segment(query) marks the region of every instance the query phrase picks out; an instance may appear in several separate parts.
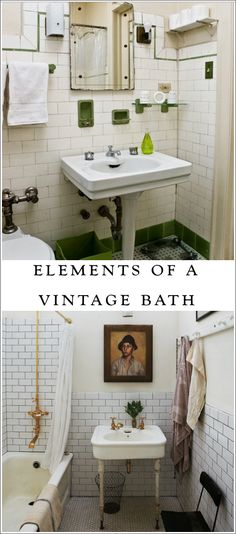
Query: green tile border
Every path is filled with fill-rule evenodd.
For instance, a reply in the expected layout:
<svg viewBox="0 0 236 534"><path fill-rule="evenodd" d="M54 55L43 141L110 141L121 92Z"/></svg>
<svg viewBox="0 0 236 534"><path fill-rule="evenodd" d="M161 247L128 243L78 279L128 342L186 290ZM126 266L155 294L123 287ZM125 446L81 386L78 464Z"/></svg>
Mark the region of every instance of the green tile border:
<svg viewBox="0 0 236 534"><path fill-rule="evenodd" d="M181 223L175 220L171 220L171 221L136 230L135 239L135 246L137 246L153 241L157 239L163 238L173 234L182 239L186 244L190 246L200 254L206 259L209 259L210 251L210 243L188 228ZM112 238L107 238L100 240L103 244L112 249L113 252L117 252L121 251L122 244L122 240L114 241L113 242Z"/></svg>

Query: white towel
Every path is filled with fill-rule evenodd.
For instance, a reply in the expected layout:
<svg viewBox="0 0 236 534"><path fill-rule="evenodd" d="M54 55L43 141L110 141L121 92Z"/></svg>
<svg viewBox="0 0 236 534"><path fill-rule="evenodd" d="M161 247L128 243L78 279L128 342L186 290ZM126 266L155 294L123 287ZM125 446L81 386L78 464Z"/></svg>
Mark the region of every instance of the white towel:
<svg viewBox="0 0 236 534"><path fill-rule="evenodd" d="M6 63L2 62L1 77L1 89L2 105L4 104L4 94L6 82L7 72L7 67Z"/></svg>
<svg viewBox="0 0 236 534"><path fill-rule="evenodd" d="M8 70L9 72L9 107L7 121L9 126L35 124L39 124L48 122L47 100L48 78L48 64L41 63L9 62Z"/></svg>
<svg viewBox="0 0 236 534"><path fill-rule="evenodd" d="M7 67L6 63L2 62L1 75L1 90L2 114L2 122L3 124L4 114L4 95L6 83L7 73Z"/></svg>
<svg viewBox="0 0 236 534"><path fill-rule="evenodd" d="M187 423L192 430L194 429L196 425L202 410L205 403L206 383L205 367L204 363L204 359L202 351L199 340L194 340L190 349L187 356L187 360L192 366L191 382L190 383L188 405L187 419Z"/></svg>

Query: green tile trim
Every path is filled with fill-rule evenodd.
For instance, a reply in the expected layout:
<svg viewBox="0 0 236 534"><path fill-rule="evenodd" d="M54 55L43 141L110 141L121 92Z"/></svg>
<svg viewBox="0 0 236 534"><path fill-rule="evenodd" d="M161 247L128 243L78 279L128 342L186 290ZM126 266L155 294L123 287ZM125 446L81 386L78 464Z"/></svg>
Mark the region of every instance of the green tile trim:
<svg viewBox="0 0 236 534"><path fill-rule="evenodd" d="M208 54L199 56L195 56L191 57L178 59L178 61L185 61L197 59L201 59L209 57L217 57L217 53L213 53L215 54Z"/></svg>
<svg viewBox="0 0 236 534"><path fill-rule="evenodd" d="M138 246L149 241L148 236L148 232L149 228L147 227L142 229L136 230L135 237L135 246Z"/></svg>
<svg viewBox="0 0 236 534"><path fill-rule="evenodd" d="M164 237L164 224L162 223L160 224L154 225L148 228L148 242L153 241L160 238Z"/></svg>
<svg viewBox="0 0 236 534"><path fill-rule="evenodd" d="M196 236L196 250L203 256L207 259L209 259L210 255L210 243L208 242L204 239L197 235Z"/></svg>

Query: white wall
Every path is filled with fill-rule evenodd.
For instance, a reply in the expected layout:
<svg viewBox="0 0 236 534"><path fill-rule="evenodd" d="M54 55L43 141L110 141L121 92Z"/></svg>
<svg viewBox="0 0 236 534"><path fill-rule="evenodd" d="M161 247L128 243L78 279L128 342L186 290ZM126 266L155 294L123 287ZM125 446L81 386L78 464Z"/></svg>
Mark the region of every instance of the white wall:
<svg viewBox="0 0 236 534"><path fill-rule="evenodd" d="M234 414L234 332L233 328L202 338L203 345L207 379L206 403L209 405L231 414ZM224 317L229 316L231 312L216 312L198 322L195 321L195 314L191 312L181 312L178 316L179 323L178 330L178 335L189 335L206 327L206 326L224 319Z"/></svg>

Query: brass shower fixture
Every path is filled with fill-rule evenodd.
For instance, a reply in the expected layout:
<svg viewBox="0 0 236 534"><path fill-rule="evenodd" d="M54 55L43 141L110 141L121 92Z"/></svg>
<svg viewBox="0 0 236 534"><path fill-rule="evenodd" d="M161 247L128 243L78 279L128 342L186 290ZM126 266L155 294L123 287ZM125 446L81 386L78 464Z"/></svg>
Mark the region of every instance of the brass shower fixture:
<svg viewBox="0 0 236 534"><path fill-rule="evenodd" d="M36 312L36 367L36 392L34 402L35 400L35 409L31 411L27 412L29 416L33 417L34 421L35 421L34 432L35 433L28 446L31 449L33 449L37 440L39 436L40 430L40 420L43 415L47 415L50 413L47 411L41 410L39 406L39 393L38 376L39 352L38 334L39 320L39 312Z"/></svg>

